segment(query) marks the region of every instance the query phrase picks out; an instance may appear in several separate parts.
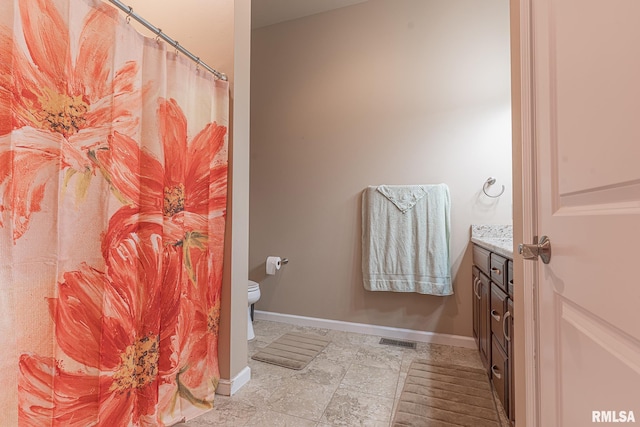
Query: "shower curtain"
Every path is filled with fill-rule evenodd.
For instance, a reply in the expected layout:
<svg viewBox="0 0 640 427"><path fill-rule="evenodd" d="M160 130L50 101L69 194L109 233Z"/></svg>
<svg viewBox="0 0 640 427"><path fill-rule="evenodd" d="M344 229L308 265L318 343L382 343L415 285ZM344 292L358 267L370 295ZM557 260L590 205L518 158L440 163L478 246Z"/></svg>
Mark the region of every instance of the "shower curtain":
<svg viewBox="0 0 640 427"><path fill-rule="evenodd" d="M3 425L38 426L134 426L170 425L211 408L219 376L217 347L227 191L228 86L162 42L141 36L114 7L99 0L3 0L0 4L0 308L0 411Z"/></svg>

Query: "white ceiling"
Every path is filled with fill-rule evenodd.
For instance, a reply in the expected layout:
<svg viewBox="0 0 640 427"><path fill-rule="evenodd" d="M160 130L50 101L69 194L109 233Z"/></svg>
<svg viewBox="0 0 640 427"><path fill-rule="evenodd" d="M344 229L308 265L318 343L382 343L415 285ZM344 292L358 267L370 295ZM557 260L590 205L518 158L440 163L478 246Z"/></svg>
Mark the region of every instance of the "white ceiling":
<svg viewBox="0 0 640 427"><path fill-rule="evenodd" d="M252 9L252 28L257 28L299 18L306 16L356 4L361 3L368 0L253 0L251 5Z"/></svg>

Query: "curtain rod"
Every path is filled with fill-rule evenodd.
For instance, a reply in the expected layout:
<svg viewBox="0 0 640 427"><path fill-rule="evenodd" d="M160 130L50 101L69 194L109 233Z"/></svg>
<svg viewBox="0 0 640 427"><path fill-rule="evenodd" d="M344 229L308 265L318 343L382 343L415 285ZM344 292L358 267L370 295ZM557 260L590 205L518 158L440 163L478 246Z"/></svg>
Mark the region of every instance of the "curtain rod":
<svg viewBox="0 0 640 427"><path fill-rule="evenodd" d="M159 37L160 37L179 51L214 75L221 80L226 81L228 80L226 75L212 68L179 44L179 43L163 33L160 28L156 27L134 12L132 7L126 5L118 0L108 0L114 5L127 14L127 18L133 18Z"/></svg>

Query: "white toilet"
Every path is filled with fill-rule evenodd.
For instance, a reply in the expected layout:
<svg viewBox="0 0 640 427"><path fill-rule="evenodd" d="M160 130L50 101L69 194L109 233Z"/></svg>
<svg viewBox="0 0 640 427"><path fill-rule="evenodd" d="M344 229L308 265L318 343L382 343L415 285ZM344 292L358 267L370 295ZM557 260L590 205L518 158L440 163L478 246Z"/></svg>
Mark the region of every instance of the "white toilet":
<svg viewBox="0 0 640 427"><path fill-rule="evenodd" d="M248 324L247 336L249 341L255 338L255 335L252 323L251 314L251 305L258 301L261 295L260 290L259 283L249 280L248 283Z"/></svg>

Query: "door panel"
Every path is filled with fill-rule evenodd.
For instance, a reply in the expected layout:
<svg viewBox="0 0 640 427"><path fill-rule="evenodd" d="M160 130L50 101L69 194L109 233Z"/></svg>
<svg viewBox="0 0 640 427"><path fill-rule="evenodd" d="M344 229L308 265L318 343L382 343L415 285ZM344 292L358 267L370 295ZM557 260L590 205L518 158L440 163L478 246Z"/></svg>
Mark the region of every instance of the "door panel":
<svg viewBox="0 0 640 427"><path fill-rule="evenodd" d="M640 304L640 279L634 266L638 261L636 246L640 239L640 75L640 51L635 44L640 38L640 2L633 0L596 1L592 0L532 0L532 16L535 135L537 170L537 230L551 238L552 260L547 266L538 260L540 425L568 426L587 425L592 422L592 410L632 411L640 416L640 403L631 396L640 396L640 320L637 315Z"/></svg>
<svg viewBox="0 0 640 427"><path fill-rule="evenodd" d="M556 113L552 120L552 141L556 146L557 176L559 195L566 195L628 185L640 179L640 170L636 158L627 154L636 150L640 139L640 122L637 115L640 110L640 85L638 77L640 73L640 51L628 41L640 41L640 26L637 21L640 14L640 3L634 0L603 2L599 0L565 0L552 2L549 32L549 46L551 82L558 82L552 88L552 107Z"/></svg>
<svg viewBox="0 0 640 427"><path fill-rule="evenodd" d="M561 359L558 364L561 366L559 383L563 385L560 401L567 410L563 410L561 418L564 426L574 426L589 425L592 421L592 410L604 410L627 411L632 410L639 415L638 400L640 369L640 349L631 337L622 335L618 329L608 325L592 315L560 298L559 310ZM584 407L584 411L574 409Z"/></svg>

